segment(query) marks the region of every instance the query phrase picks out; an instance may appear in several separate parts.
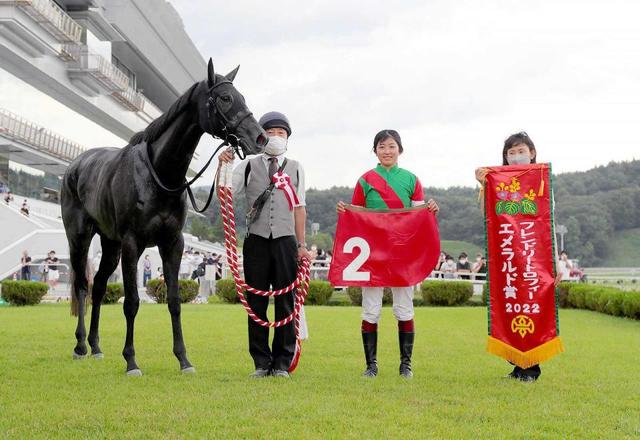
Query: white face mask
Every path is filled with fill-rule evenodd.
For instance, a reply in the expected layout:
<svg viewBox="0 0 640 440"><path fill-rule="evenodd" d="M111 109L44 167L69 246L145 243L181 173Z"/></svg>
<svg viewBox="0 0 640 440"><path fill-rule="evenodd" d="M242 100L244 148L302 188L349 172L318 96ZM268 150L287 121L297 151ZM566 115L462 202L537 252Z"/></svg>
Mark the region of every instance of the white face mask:
<svg viewBox="0 0 640 440"><path fill-rule="evenodd" d="M268 143L265 148L265 154L272 156L278 156L285 153L287 149L288 140L278 136L270 136Z"/></svg>
<svg viewBox="0 0 640 440"><path fill-rule="evenodd" d="M507 159L509 165L515 165L530 164L531 162L531 158L529 154L518 154L516 155L508 156Z"/></svg>

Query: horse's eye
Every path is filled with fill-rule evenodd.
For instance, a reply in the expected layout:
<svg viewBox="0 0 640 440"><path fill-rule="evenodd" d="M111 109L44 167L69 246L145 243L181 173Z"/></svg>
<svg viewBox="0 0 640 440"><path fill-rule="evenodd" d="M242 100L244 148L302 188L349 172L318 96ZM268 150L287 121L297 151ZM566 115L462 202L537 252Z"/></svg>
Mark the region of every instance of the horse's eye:
<svg viewBox="0 0 640 440"><path fill-rule="evenodd" d="M232 100L231 96L227 95L223 96L222 95L221 99L223 102L228 103L232 101Z"/></svg>

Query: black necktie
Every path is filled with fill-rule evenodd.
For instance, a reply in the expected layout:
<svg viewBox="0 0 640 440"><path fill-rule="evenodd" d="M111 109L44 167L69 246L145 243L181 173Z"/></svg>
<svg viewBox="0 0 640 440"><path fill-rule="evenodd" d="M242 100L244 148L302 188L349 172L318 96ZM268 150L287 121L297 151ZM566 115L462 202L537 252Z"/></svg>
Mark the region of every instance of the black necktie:
<svg viewBox="0 0 640 440"><path fill-rule="evenodd" d="M273 176L278 170L278 165L277 158L273 157L272 157L270 158L269 159L269 166L268 171L269 176L269 181L270 183Z"/></svg>

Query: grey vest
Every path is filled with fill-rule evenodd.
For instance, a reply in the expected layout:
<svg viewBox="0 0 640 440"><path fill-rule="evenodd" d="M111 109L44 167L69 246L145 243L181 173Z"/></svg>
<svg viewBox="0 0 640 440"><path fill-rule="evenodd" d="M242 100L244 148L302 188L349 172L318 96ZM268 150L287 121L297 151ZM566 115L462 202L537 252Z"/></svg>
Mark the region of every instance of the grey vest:
<svg viewBox="0 0 640 440"><path fill-rule="evenodd" d="M284 236L295 236L295 228L294 211L289 209L289 204L283 191L274 187L270 199L265 204L259 217L250 225L249 232L256 235L266 238L272 237L277 238ZM271 176L268 176L267 168L261 155L250 159L249 164L251 168L246 189L247 212L251 209L256 199L264 192L271 180ZM283 171L290 177L292 186L296 191L298 183L298 162L287 158L287 163Z"/></svg>

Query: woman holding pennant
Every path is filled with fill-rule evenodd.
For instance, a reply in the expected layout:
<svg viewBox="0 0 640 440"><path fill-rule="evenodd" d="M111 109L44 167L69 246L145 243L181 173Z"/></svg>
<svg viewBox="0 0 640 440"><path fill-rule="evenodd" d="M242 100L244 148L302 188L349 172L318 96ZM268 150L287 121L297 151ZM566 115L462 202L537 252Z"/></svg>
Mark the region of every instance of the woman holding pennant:
<svg viewBox="0 0 640 440"><path fill-rule="evenodd" d="M522 251L503 238L501 254L509 261L502 262L502 272L507 272L506 276L508 285L500 288L496 299L505 300L507 316L512 319L510 326L517 340L535 332L534 321L528 316L537 317L543 312L552 308L541 309L541 305L536 301L539 290L536 265L530 260L522 259L521 267L516 263L511 264L511 258L515 257L514 262L522 255L532 255L535 250L532 246L523 246ZM543 210L541 199L539 208L535 202L536 196L544 195L543 164L540 169L520 171L516 176L522 176L532 171L540 183L538 193L532 189L521 188L518 180L511 177L511 185L506 186L503 181L495 188L498 200L495 211L500 214L511 215L511 224L503 220L498 233L507 238L512 224L525 225L520 234L516 234L516 239L532 236L533 230L529 232L523 229L533 228L533 222L543 222L532 215ZM533 142L526 132L519 132L508 137L505 141L502 153L502 166L519 166L536 164L537 152ZM505 346L490 336L489 351L507 359L526 358L528 353L533 353L528 357L544 360L564 350L558 337L524 353ZM506 376L525 382L536 381L541 374L540 365L529 360L523 362L530 365L525 368L520 367L510 360L515 369ZM548 262L552 269L558 257L553 258L553 262L549 262L554 253L557 254L552 237L541 237L541 241L553 247L553 252L549 249L544 250L548 256L544 261ZM476 178L484 190L488 174L498 170L482 167L475 170ZM560 281L562 274L556 270L555 278L547 277L548 284L552 291ZM493 264L494 273L500 272L496 269L502 261L493 261L489 258L489 275ZM494 314L500 305L491 304L490 321L497 320ZM493 288L495 281L489 278L492 300L494 292ZM553 218L553 208L551 199L550 214L552 224ZM523 241L530 245L536 243L530 238ZM548 236L555 229L551 223L548 231ZM557 317L553 333L557 336ZM525 297L525 303L517 302L519 298ZM488 238L490 232L487 212ZM494 187L490 187L485 191L493 191ZM530 286L526 290L524 280ZM525 195L518 203L520 194ZM485 210L484 199L481 209ZM558 313L554 309L550 314ZM520 220L514 220L520 215ZM487 211L494 209L487 207ZM512 246L516 251L511 251Z"/></svg>
<svg viewBox="0 0 640 440"><path fill-rule="evenodd" d="M398 167L398 158L403 152L402 140L396 130L382 130L374 137L373 150L379 161L378 165L361 176L356 185L351 204L357 206L375 210L400 210L425 204L422 185L417 177L409 171ZM398 322L400 354L400 376L407 378L412 377L411 362L414 340L413 284L391 287L393 295L393 312ZM365 377L374 377L378 375L377 356L377 327L381 313L383 294L383 287L362 285L362 316L361 331L366 363ZM427 210L436 214L439 209L435 201L430 198L426 203ZM337 205L337 213L345 213L347 205L341 201ZM384 225L387 234L392 231L396 225L390 223ZM334 247L334 262L337 254ZM435 252L436 261L439 247Z"/></svg>

